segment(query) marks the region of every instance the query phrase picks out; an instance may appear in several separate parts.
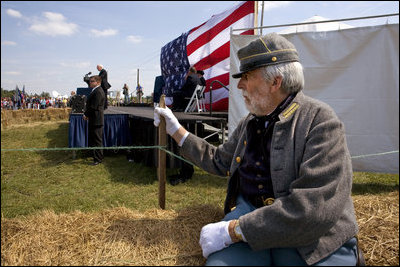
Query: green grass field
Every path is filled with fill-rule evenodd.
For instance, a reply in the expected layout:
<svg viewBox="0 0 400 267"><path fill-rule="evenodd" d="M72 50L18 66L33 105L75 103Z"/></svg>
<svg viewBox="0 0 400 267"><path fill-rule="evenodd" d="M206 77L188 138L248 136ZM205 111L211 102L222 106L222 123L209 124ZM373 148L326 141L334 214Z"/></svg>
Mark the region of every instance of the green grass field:
<svg viewBox="0 0 400 267"><path fill-rule="evenodd" d="M1 209L2 217L9 218L32 214L45 209L52 210L57 213L66 213L78 210L83 212L96 211L119 206L123 206L135 210L142 211L158 207L158 184L156 172L156 168L151 168L139 163L131 163L127 161L124 151L117 153L107 149L104 164L97 166L90 166L92 159L90 150L77 152L75 160L71 151L1 151ZM167 184L166 191L166 209L179 210L192 205L201 204L209 204L222 208L225 196L227 183L226 178L211 175L196 167L195 172L191 180L185 183L174 186ZM68 121L57 122L35 123L10 127L1 131L1 149L22 148L68 148ZM399 190L399 175L389 174L363 173L354 173L353 195L370 194L384 194ZM178 170L167 169L167 175L175 173Z"/></svg>
<svg viewBox="0 0 400 267"><path fill-rule="evenodd" d="M1 211L3 217L11 218L21 215L27 215L45 209L53 210L57 213L69 212L79 210L84 212L95 211L118 206L123 206L140 211L158 207L158 184L156 168L151 168L139 163L131 163L127 161L126 155L123 150L117 154L110 150L105 150L105 163L98 166L89 166L92 161L91 150L77 151L77 157L73 159L72 151L22 151L2 152L1 159ZM198 204L212 204L222 208L226 187L226 179L208 174L195 167L195 173L192 179L185 183L174 186L167 184L166 191L166 209L178 210L190 205ZM41 148L68 147L68 122L61 122L36 123L32 126L20 126L1 131L1 149L12 148ZM168 169L167 174L174 174L178 170Z"/></svg>

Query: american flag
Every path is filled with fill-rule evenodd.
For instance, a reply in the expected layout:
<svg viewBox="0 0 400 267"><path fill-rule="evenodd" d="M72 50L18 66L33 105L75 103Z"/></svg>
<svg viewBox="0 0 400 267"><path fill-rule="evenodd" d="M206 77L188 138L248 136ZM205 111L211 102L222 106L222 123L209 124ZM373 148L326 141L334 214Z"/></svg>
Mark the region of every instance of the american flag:
<svg viewBox="0 0 400 267"><path fill-rule="evenodd" d="M160 64L162 73L165 83L164 91L163 92L172 104L172 94L175 90L179 90L184 83L184 78L189 67L189 63L186 51L186 42L188 33L181 34L181 36L170 42L161 49L161 60Z"/></svg>
<svg viewBox="0 0 400 267"><path fill-rule="evenodd" d="M184 82L184 78L189 67L193 66L198 70L203 70L206 83L205 97L207 102L206 109L210 109L209 102L209 93L211 82L217 80L229 88L230 54L230 28L249 28L254 27L254 16L255 6L254 1L245 1L219 14L213 16L208 20L202 24L192 29L165 45L161 50L160 62L162 75L166 84L163 91L166 96L166 105L172 105L172 92L180 89ZM229 92L222 86L218 83L213 83L212 102L212 111L228 110L228 102ZM254 30L234 32L244 35L254 34Z"/></svg>

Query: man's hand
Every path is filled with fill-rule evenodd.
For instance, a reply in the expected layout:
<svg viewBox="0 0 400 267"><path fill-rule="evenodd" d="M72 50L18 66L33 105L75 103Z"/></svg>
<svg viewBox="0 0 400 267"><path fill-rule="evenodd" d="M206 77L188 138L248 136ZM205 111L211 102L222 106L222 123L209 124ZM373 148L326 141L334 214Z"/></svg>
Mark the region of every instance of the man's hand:
<svg viewBox="0 0 400 267"><path fill-rule="evenodd" d="M83 120L86 120L84 121L88 120L88 116L87 118L84 114L83 116Z"/></svg>
<svg viewBox="0 0 400 267"><path fill-rule="evenodd" d="M209 224L203 227L201 231L199 243L202 248L204 257L207 258L210 254L223 249L227 247L233 243L228 231L228 228L230 221L221 221L221 222Z"/></svg>
<svg viewBox="0 0 400 267"><path fill-rule="evenodd" d="M154 114L154 124L157 128L158 127L160 122L160 115L164 117L166 122L166 129L167 133L171 136L181 127L181 125L171 110L167 107L165 108L155 107Z"/></svg>

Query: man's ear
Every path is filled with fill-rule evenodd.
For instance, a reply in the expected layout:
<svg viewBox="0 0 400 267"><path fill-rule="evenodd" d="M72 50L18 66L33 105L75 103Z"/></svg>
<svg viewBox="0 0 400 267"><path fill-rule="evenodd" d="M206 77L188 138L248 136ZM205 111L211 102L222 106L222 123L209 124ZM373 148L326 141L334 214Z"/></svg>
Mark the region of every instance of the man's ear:
<svg viewBox="0 0 400 267"><path fill-rule="evenodd" d="M276 76L278 77L275 77L273 82L271 86L271 92L274 92L279 90L281 86L282 82L282 77L280 76Z"/></svg>

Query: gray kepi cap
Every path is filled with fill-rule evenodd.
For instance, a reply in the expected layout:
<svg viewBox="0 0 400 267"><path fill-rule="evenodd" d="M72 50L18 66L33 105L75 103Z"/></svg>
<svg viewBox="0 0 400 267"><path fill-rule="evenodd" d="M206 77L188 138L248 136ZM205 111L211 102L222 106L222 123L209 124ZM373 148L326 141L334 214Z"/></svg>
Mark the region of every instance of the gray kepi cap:
<svg viewBox="0 0 400 267"><path fill-rule="evenodd" d="M258 38L246 46L238 50L237 54L240 61L240 72L232 75L233 78L240 78L243 74L247 72L258 68L264 66L272 65L287 62L292 62L299 61L298 53L294 45L282 36L276 33L271 33Z"/></svg>

